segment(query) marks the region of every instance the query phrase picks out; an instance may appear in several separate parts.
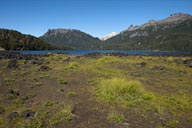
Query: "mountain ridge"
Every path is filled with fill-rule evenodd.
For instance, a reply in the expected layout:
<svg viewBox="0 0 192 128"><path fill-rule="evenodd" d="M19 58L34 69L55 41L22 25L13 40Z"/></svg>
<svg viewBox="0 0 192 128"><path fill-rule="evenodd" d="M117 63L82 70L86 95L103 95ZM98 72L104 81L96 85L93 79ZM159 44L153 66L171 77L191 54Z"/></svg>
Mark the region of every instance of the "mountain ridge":
<svg viewBox="0 0 192 128"><path fill-rule="evenodd" d="M99 38L91 36L91 35L76 29L69 29L60 28L56 29L50 29L42 36L39 38L45 41L50 43L51 44L58 46L65 46L72 47L74 49L98 49L100 46L101 40Z"/></svg>
<svg viewBox="0 0 192 128"><path fill-rule="evenodd" d="M38 38L34 36L30 35L23 34L19 32L14 30L4 29L0 29L0 47L9 50L35 50L58 49L77 49L81 50L84 49L93 50L102 49L125 50L161 50L166 51L164 50L173 51L192 51L192 16L189 14L180 13L176 13L170 15L170 16L161 20L151 20L141 25L131 25L126 29L117 34L113 32L107 35L102 38L95 37L80 30L74 29L68 29L62 28L50 29L43 35Z"/></svg>
<svg viewBox="0 0 192 128"><path fill-rule="evenodd" d="M49 50L56 49L56 47L55 47L50 44L49 44L44 41L43 41L36 37L28 34L22 34L22 33L15 30L0 28L0 47L6 50Z"/></svg>
<svg viewBox="0 0 192 128"><path fill-rule="evenodd" d="M166 18L162 20L154 21L156 20L151 20L148 22L142 25L138 26L134 26L132 25L127 29L121 32L117 35L105 41L104 46L102 46L106 49L116 49L137 50L159 50L180 51L191 51L192 49L192 16L188 14L178 13L174 14L173 14Z"/></svg>

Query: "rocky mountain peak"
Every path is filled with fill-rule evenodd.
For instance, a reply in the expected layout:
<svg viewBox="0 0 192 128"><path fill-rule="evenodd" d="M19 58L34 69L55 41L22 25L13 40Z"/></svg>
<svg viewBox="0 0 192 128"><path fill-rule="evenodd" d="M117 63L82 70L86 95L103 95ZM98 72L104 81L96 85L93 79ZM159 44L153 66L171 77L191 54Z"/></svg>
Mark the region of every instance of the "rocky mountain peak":
<svg viewBox="0 0 192 128"><path fill-rule="evenodd" d="M50 29L43 35L46 36L54 36L52 35L56 36L58 34L65 34L72 31L77 31L79 30L71 29L64 29L58 28L60 29Z"/></svg>
<svg viewBox="0 0 192 128"><path fill-rule="evenodd" d="M172 14L167 18L166 19L159 21L163 23L164 22L171 23L172 22L176 22L183 21L187 19L192 18L192 16L188 14L180 13L174 13L176 14Z"/></svg>
<svg viewBox="0 0 192 128"><path fill-rule="evenodd" d="M168 24L169 26L169 23L172 27L173 24L178 24L184 21L189 19L192 20L192 16L190 14L178 13L174 13L176 14L172 14L168 17L162 20L150 20L146 23L142 25L138 26L130 25L129 28L121 32L121 33L138 30L140 29L142 30L146 28L146 27L158 25L163 25Z"/></svg>

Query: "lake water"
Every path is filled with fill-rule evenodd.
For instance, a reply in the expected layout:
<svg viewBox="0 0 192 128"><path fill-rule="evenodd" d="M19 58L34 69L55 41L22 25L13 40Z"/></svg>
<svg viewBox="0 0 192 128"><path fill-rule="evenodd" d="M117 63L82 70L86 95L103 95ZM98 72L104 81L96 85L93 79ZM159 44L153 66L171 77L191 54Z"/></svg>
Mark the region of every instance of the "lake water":
<svg viewBox="0 0 192 128"><path fill-rule="evenodd" d="M23 54L40 54L57 53L62 53L76 55L82 55L90 53L100 53L104 54L109 53L122 53L130 55L192 55L192 52L178 52L162 51L155 51L139 50L45 50L35 51L28 50L24 51L16 51Z"/></svg>

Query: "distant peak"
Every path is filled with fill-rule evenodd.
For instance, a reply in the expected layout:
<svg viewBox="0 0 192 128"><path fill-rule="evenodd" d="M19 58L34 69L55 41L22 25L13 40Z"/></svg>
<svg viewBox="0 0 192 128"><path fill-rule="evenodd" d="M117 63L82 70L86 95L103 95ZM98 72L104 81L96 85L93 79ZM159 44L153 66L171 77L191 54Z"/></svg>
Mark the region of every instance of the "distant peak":
<svg viewBox="0 0 192 128"><path fill-rule="evenodd" d="M79 31L81 30L71 29L58 28L56 29L48 29L48 30L45 34L45 36L57 35L58 34L63 34L74 31Z"/></svg>

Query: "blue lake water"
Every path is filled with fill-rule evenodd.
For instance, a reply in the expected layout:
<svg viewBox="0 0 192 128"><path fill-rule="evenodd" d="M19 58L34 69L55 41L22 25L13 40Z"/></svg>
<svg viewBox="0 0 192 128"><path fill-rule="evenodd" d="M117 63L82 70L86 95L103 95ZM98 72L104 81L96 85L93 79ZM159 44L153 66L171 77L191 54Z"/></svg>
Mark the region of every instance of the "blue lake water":
<svg viewBox="0 0 192 128"><path fill-rule="evenodd" d="M122 53L130 55L192 55L192 52L179 52L175 51L177 52L163 51L155 51L139 50L43 50L37 51L28 50L24 51L16 51L23 54L40 54L57 53L62 53L74 55L82 55L90 53L100 53L104 54L109 53Z"/></svg>

